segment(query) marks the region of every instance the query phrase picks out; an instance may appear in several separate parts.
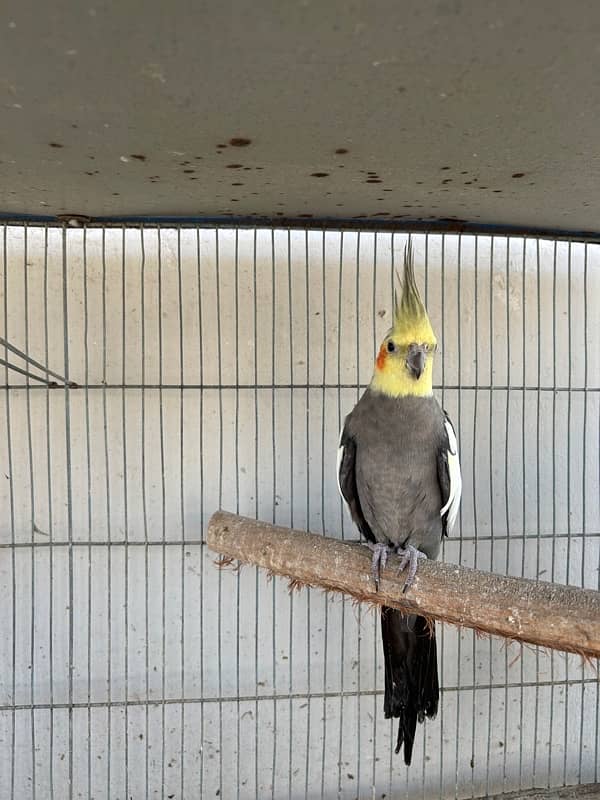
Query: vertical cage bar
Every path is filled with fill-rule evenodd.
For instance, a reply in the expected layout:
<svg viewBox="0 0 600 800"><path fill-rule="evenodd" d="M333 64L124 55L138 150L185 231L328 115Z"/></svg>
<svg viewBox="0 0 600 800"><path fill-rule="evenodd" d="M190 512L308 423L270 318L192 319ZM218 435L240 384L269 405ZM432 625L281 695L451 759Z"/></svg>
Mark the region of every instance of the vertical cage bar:
<svg viewBox="0 0 600 800"><path fill-rule="evenodd" d="M50 397L50 389L48 383L45 388L45 412L47 463L48 523L49 552L48 557L49 592L48 603L48 640L49 684L48 688L50 705L49 714L49 758L48 773L50 800L54 800L54 683L53 660L54 653L53 640L54 572L53 565L54 559L53 544L54 540L53 509L52 468ZM49 365L49 333L48 310L49 301L48 290L48 226L43 229L44 234L43 255L43 287L44 309L44 348L45 364ZM88 753L91 746L88 736Z"/></svg>
<svg viewBox="0 0 600 800"><path fill-rule="evenodd" d="M200 488L199 492L200 516L200 523L203 528L205 521L204 496L204 391L204 368L203 345L204 332L203 321L203 282L201 252L201 232L197 228L195 237L196 247L196 273L198 297L198 327L200 343L199 350L199 378L200 382L199 403L199 439L198 443ZM200 659L200 697L204 698L205 694L204 671L204 591L205 546L202 542L200 546L199 627ZM199 771L199 791L202 798L204 789L205 709L204 704L200 703L200 744Z"/></svg>
<svg viewBox="0 0 600 800"><path fill-rule="evenodd" d="M289 473L290 521L290 527L294 528L294 468L295 464L294 453L294 360L295 354L293 328L292 275L291 230L287 229L287 270L288 292L287 302L288 306L288 327L290 358L289 365L289 375L290 431L289 437L290 455ZM292 782L293 720L293 669L294 663L293 654L294 592L289 591L289 614L288 631L289 653L288 660L289 670L288 691L289 695L288 708L289 719L288 724L288 800L292 800Z"/></svg>
<svg viewBox="0 0 600 800"><path fill-rule="evenodd" d="M471 494L473 506L473 567L478 569L478 521L477 510L478 476L477 463L479 381L479 361L478 356L479 334L479 317L478 313L479 301L479 287L478 283L479 269L479 240L476 236L474 244L474 316L473 323L475 348L474 357L474 379L475 385L473 397L473 422L471 462ZM476 636L472 636L471 656L472 660L472 693L471 712L472 716L471 729L471 796L475 797L475 785L476 729L477 709L476 668L477 646Z"/></svg>
<svg viewBox="0 0 600 800"><path fill-rule="evenodd" d="M107 720L106 796L109 800L111 791L112 739L113 710L112 705L112 601L112 581L113 575L112 560L111 493L108 427L107 400L107 340L106 273L106 230L102 229L102 336L102 404L106 502L105 509L106 513L107 553L107 635L108 640L106 669L107 673Z"/></svg>
<svg viewBox="0 0 600 800"><path fill-rule="evenodd" d="M150 687L149 640L150 624L149 601L149 537L148 514L148 497L146 483L146 422L147 418L145 385L146 379L146 267L145 230L140 225L140 252L141 260L140 267L141 289L141 396L141 462L142 508L144 544L144 600L145 664L145 706L144 711L145 721L145 739L146 743L144 764L145 770L145 788L146 800L150 798L149 749L150 721L149 716Z"/></svg>
<svg viewBox="0 0 600 800"><path fill-rule="evenodd" d="M309 236L307 229L304 233L304 257L306 305L305 310L306 342L306 436L305 440L306 454L306 530L309 531L311 526L311 515L310 492L311 487L310 452L311 391L310 387L311 365L310 355L311 351L310 320L310 283ZM311 662L311 587L306 587L306 654L307 676L307 706L305 752L304 798L308 800L309 784L310 752L311 712L312 707Z"/></svg>
<svg viewBox="0 0 600 800"><path fill-rule="evenodd" d="M92 488L91 451L90 400L89 384L90 370L89 321L88 294L88 251L87 244L88 228L84 225L83 234L82 254L83 266L83 301L84 323L83 339L84 345L84 380L86 476L87 502L87 587L88 602L86 655L88 665L86 698L87 702L87 734L88 738L87 781L88 796L92 797L92 668L92 622L94 606L92 588Z"/></svg>
<svg viewBox="0 0 600 800"><path fill-rule="evenodd" d="M542 341L541 310L541 275L540 244L538 239L536 243L536 307L537 337L536 341L537 351L537 382L536 405L536 528L539 535L541 522L541 478L540 471L542 446L541 441L541 363ZM536 681L534 719L533 766L533 780L534 786L538 786L537 755L539 716L539 685L540 667L540 648L536 647L535 651L536 669ZM536 579L539 579L541 559L541 542L538 535L536 543Z"/></svg>
<svg viewBox="0 0 600 800"><path fill-rule="evenodd" d="M321 428L321 486L325 485L325 454L326 440L325 431L326 409L327 355L327 332L326 273L326 233L324 230L321 235L322 318L323 351L322 374L322 405ZM325 789L326 741L327 725L327 704L326 700L328 649L329 619L329 604L325 602L323 626L323 666L322 733L320 795L323 800ZM321 515L322 535L326 534L325 513L326 515L325 494L321 491ZM340 271L342 257L343 233L340 237Z"/></svg>
<svg viewBox="0 0 600 800"><path fill-rule="evenodd" d="M182 798L186 797L185 790L185 756L186 752L185 729L186 694L185 666L186 644L186 607L185 600L186 594L185 571L186 545L186 520L185 497L186 486L184 466L184 441L185 437L184 392L185 375L184 360L184 337L182 271L181 236L181 229L177 227L177 280L179 359L179 465L180 476L179 505L181 525L180 569L181 619L179 643L180 649L180 696L181 700L180 715L180 738L179 742L180 760L180 783L179 788Z"/></svg>
<svg viewBox="0 0 600 800"><path fill-rule="evenodd" d="M270 230L271 298L271 375L272 379L271 390L271 426L272 448L271 452L272 470L272 522L276 525L277 517L277 493L278 489L276 449L276 434L277 414L276 409L277 397L275 388L277 379L276 372L276 309L277 305L276 290L275 257L275 239L274 230ZM272 800L276 798L277 737L277 681L276 658L277 642L276 617L277 612L276 591L276 583L273 579L272 584L272 689L273 723L272 744L272 765L271 794Z"/></svg>
<svg viewBox="0 0 600 800"><path fill-rule="evenodd" d="M258 520L259 513L259 415L258 384L258 313L257 258L257 233L256 228L253 232L253 334L254 358L254 430L255 434L254 447L254 482L255 516ZM255 796L259 797L259 699L258 695L259 671L259 589L260 576L259 568L255 566L255 581L254 585L255 599L255 623L254 670L255 704L254 710L255 722L255 756L254 761L255 783Z"/></svg>
<svg viewBox="0 0 600 800"><path fill-rule="evenodd" d="M236 717L236 738L237 742L236 753L236 793L238 800L240 796L240 752L241 746L240 723L240 637L241 633L240 626L240 615L241 593L240 571L238 569L236 577L236 685L237 696L236 705L237 712ZM236 500L236 513L240 513L240 494L239 471L240 462L239 453L239 385L240 381L239 370L239 357L235 358L235 382L236 386L235 395L235 478ZM234 337L236 354L241 353L239 334L239 233L236 229L235 234L234 274L235 314L235 322Z"/></svg>
<svg viewBox="0 0 600 800"><path fill-rule="evenodd" d="M65 441L67 492L67 527L68 549L68 596L69 600L68 619L68 747L69 754L68 761L68 798L72 800L73 794L73 774L74 770L73 757L73 660L74 650L73 645L74 627L73 600L74 596L73 577L73 533L72 500L71 445L70 390L69 329L68 288L67 240L66 229L62 230L63 321L64 355L64 369L65 385L64 390L65 412Z"/></svg>
<svg viewBox="0 0 600 800"><path fill-rule="evenodd" d="M122 427L121 431L123 454L122 464L123 474L123 535L125 540L124 557L124 630L125 638L124 671L124 781L125 796L129 797L129 561L130 557L129 544L129 513L127 441L126 393L127 365L127 340L126 325L127 303L126 280L126 230L124 226L121 231L121 289L122 299L121 312L122 368L121 415Z"/></svg>
<svg viewBox="0 0 600 800"><path fill-rule="evenodd" d="M15 506L13 478L14 473L13 460L11 406L11 397L9 389L9 375L8 366L5 366L5 380L6 392L5 396L6 412L7 462L10 477L9 484L10 533L11 551L11 633L11 691L10 695L12 704L11 715L11 741L10 792L11 800L15 797L16 738L16 673L17 603L16 550ZM7 342L9 337L8 318L8 263L7 240L7 225L3 224L3 283L4 338ZM9 352L5 344L4 352L5 364L8 364Z"/></svg>
<svg viewBox="0 0 600 800"><path fill-rule="evenodd" d="M505 529L507 540L505 548L505 559L504 568L505 574L509 574L510 568L510 558L509 554L511 533L510 496L509 465L508 467L510 448L510 428L511 422L510 409L511 387L512 374L511 369L511 336L510 313L510 240L508 237L505 241L506 248L505 263L505 314L506 336L506 384L504 426L505 432L505 443L503 456ZM507 754L509 746L508 726L509 682L509 670L508 647L504 647L504 709L503 720L504 724L502 770L502 791L506 794L507 786Z"/></svg>
<svg viewBox="0 0 600 800"><path fill-rule="evenodd" d="M29 654L30 666L30 700L31 706L30 717L31 757L31 776L32 798L35 800L37 787L36 782L36 743L35 730L36 726L35 703L35 664L36 660L35 613L36 606L35 597L36 574L35 553L36 508L35 495L35 483L33 465L33 450L32 435L30 377L25 375L26 391L27 441L27 455L29 478L29 497L31 521L30 539L31 543L30 566L30 650ZM23 258L24 325L24 351L28 358L30 354L29 345L29 304L28 257L29 253L28 242L28 227L26 223L24 227Z"/></svg>
<svg viewBox="0 0 600 800"><path fill-rule="evenodd" d="M556 407L557 365L556 350L557 340L557 242L553 243L552 298L552 427L552 529L553 533L551 551L551 581L556 580L556 539L557 527L556 522L557 518L556 495L557 480L556 451L557 442L556 437ZM555 664L554 653L550 652L550 698L549 737L546 786L550 787L552 778L552 763L554 728L554 709L556 684L555 679Z"/></svg>
<svg viewBox="0 0 600 800"><path fill-rule="evenodd" d="M167 556L166 543L166 500L165 467L164 401L163 378L164 371L163 328L163 255L162 230L159 226L157 233L158 285L158 369L159 391L159 427L161 506L161 589L162 596L161 613L161 754L161 800L165 800L166 766L166 625L166 560Z"/></svg>

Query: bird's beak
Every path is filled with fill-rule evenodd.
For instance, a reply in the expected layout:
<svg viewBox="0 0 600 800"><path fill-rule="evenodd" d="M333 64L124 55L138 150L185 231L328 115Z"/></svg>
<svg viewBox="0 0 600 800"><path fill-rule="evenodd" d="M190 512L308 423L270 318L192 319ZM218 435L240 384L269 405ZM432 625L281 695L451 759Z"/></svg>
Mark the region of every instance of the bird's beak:
<svg viewBox="0 0 600 800"><path fill-rule="evenodd" d="M422 374L424 369L426 358L426 354L424 348L418 345L415 345L410 348L407 356L406 365L415 379L418 380Z"/></svg>

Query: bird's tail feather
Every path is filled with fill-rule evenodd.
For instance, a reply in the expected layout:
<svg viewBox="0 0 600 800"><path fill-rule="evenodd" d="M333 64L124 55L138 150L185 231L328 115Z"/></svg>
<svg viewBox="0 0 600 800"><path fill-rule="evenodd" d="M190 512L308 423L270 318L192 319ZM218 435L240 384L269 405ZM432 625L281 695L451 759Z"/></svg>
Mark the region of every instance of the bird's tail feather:
<svg viewBox="0 0 600 800"><path fill-rule="evenodd" d="M404 762L410 766L417 721L422 722L425 717L434 717L438 707L439 693L435 631L434 625L421 616L407 616L392 608L382 607L381 617L385 667L384 713L386 718L399 718L398 738L395 752L398 753L404 743Z"/></svg>

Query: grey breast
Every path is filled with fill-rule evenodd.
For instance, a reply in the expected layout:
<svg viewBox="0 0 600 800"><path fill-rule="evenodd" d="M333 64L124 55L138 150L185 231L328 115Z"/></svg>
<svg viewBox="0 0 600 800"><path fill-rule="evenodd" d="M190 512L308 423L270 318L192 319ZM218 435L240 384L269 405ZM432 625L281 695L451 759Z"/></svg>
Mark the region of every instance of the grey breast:
<svg viewBox="0 0 600 800"><path fill-rule="evenodd" d="M421 550L430 558L435 558L439 552L442 533L440 510L443 504L437 473L437 455L445 436L443 412L435 398L402 397L391 398L367 389L347 420L347 426L356 443L356 486L364 516L378 541L402 545L411 544Z"/></svg>

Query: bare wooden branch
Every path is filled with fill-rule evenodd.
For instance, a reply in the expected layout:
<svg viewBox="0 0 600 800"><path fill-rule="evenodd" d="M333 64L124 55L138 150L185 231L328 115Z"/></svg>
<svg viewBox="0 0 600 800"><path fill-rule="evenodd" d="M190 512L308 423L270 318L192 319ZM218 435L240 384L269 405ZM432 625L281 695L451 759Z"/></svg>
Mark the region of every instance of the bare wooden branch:
<svg viewBox="0 0 600 800"><path fill-rule="evenodd" d="M366 546L280 527L221 511L213 514L208 527L208 545L222 556L262 567L273 573L291 578L296 588L299 583L348 594L363 602L385 605L502 637L593 657L600 657L600 592L520 578L502 576L442 562L420 561L416 579L407 593L403 593L405 576L397 574L398 559L390 557L377 592L371 576L371 554Z"/></svg>

